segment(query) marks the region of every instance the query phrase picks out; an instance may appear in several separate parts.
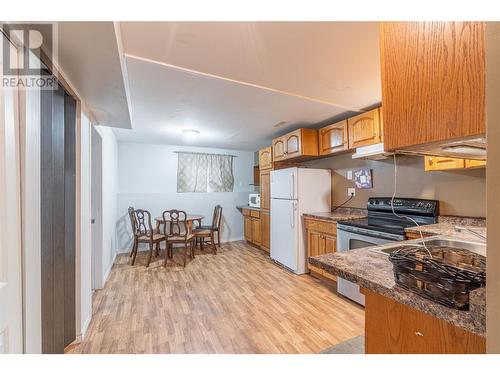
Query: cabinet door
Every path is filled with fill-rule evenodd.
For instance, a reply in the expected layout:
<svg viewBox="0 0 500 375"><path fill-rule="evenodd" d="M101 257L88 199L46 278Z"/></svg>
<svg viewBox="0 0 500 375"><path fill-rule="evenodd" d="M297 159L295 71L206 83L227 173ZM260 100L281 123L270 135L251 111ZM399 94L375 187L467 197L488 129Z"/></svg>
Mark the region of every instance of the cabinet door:
<svg viewBox="0 0 500 375"><path fill-rule="evenodd" d="M475 354L485 353L485 339L461 329L433 316L429 315L371 291L363 290L365 297L365 354Z"/></svg>
<svg viewBox="0 0 500 375"><path fill-rule="evenodd" d="M425 156L425 171L435 171L444 170L457 169L461 169L465 168L465 159L459 159L443 157Z"/></svg>
<svg viewBox="0 0 500 375"><path fill-rule="evenodd" d="M286 148L285 153L287 159L290 158L296 157L301 155L301 140L302 142L301 135L301 130L299 129L295 131L290 133L288 133L285 137L285 144Z"/></svg>
<svg viewBox="0 0 500 375"><path fill-rule="evenodd" d="M323 237L321 233L313 231L308 231L307 234L307 255L310 256L316 256L321 254L325 252L324 251L325 246Z"/></svg>
<svg viewBox="0 0 500 375"><path fill-rule="evenodd" d="M384 145L387 150L401 149L411 146L486 133L485 116L485 36L483 22L382 22L380 35L381 45L382 99L384 106Z"/></svg>
<svg viewBox="0 0 500 375"><path fill-rule="evenodd" d="M332 253L336 252L336 236L334 236L325 234L323 235L324 241L324 253Z"/></svg>
<svg viewBox="0 0 500 375"><path fill-rule="evenodd" d="M261 213L261 247L265 250L269 252L270 248L270 215L269 211L266 211L262 210Z"/></svg>
<svg viewBox="0 0 500 375"><path fill-rule="evenodd" d="M348 127L348 138L349 148L353 148L380 143L381 141L381 126L379 112L378 108L347 119Z"/></svg>
<svg viewBox="0 0 500 375"><path fill-rule="evenodd" d="M244 236L246 241L252 242L252 219L248 216L244 216Z"/></svg>
<svg viewBox="0 0 500 375"><path fill-rule="evenodd" d="M338 123L330 125L319 130L319 155L327 155L332 154L343 151L348 149L348 140L347 119Z"/></svg>
<svg viewBox="0 0 500 375"><path fill-rule="evenodd" d="M259 150L259 166L260 170L271 169L272 169L273 165L272 164L272 147L270 146Z"/></svg>
<svg viewBox="0 0 500 375"><path fill-rule="evenodd" d="M264 172L261 172L260 176L261 190L261 208L269 210L270 208L270 171L268 170Z"/></svg>
<svg viewBox="0 0 500 375"><path fill-rule="evenodd" d="M261 231L261 223L260 219L254 218L251 219L252 242L257 245L260 245L262 236Z"/></svg>
<svg viewBox="0 0 500 375"><path fill-rule="evenodd" d="M478 160L465 160L465 168L478 168L485 167L486 165L486 161Z"/></svg>
<svg viewBox="0 0 500 375"><path fill-rule="evenodd" d="M285 157L285 141L283 137L279 138L273 139L272 148L272 153L273 161L279 161L284 159Z"/></svg>

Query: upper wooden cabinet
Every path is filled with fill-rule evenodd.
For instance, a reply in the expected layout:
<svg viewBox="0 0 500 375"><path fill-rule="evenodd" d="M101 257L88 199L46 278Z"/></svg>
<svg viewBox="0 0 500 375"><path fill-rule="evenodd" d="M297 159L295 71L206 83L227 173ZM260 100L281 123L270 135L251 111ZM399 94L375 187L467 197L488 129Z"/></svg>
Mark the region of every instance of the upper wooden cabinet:
<svg viewBox="0 0 500 375"><path fill-rule="evenodd" d="M386 150L395 150L428 143L485 134L485 75L484 22L383 22L380 29L382 81L382 100L384 108L384 144Z"/></svg>
<svg viewBox="0 0 500 375"><path fill-rule="evenodd" d="M265 170L267 171L262 171L260 175L261 189L260 191L261 195L261 208L269 210L270 208L270 170Z"/></svg>
<svg viewBox="0 0 500 375"><path fill-rule="evenodd" d="M348 127L348 138L349 148L353 148L375 144L382 142L382 129L380 109L376 107L376 109L369 111L348 119L347 121Z"/></svg>
<svg viewBox="0 0 500 375"><path fill-rule="evenodd" d="M272 155L273 161L280 161L285 159L285 149L286 149L285 145L285 141L283 137L279 138L273 139L272 146Z"/></svg>
<svg viewBox="0 0 500 375"><path fill-rule="evenodd" d="M298 158L302 158L316 156L318 155L318 131L314 129L306 129L302 128L291 132L281 137L273 139L272 144L272 156L274 162Z"/></svg>
<svg viewBox="0 0 500 375"><path fill-rule="evenodd" d="M318 139L319 143L319 155L328 155L347 150L349 146L348 141L348 131L347 120L345 120L319 129Z"/></svg>
<svg viewBox="0 0 500 375"><path fill-rule="evenodd" d="M272 155L272 147L270 146L259 150L259 168L260 170L271 169L273 168Z"/></svg>

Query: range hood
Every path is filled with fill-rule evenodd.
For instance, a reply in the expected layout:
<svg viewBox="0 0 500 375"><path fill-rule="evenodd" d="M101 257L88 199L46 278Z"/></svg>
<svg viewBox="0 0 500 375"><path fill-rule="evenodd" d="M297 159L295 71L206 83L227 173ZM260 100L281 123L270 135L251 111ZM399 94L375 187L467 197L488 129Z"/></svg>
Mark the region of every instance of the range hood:
<svg viewBox="0 0 500 375"><path fill-rule="evenodd" d="M413 155L420 155L439 156L455 158L478 160L486 160L487 149L486 141L486 137L472 137L468 138L416 146L406 149L398 150L398 153L401 153Z"/></svg>
<svg viewBox="0 0 500 375"><path fill-rule="evenodd" d="M384 143L378 143L372 145L364 146L356 148L355 152L352 156L353 159L380 160L386 159L394 154L384 150Z"/></svg>

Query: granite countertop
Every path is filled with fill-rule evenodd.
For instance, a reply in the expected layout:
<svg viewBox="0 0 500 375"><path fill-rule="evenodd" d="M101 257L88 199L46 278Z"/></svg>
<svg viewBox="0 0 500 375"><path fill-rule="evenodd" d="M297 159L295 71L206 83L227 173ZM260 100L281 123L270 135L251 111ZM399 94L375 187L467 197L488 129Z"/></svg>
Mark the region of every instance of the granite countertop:
<svg viewBox="0 0 500 375"><path fill-rule="evenodd" d="M261 208L259 207L254 207L247 205L239 205L237 206L236 207L236 208L241 210L242 209L257 210L261 210Z"/></svg>
<svg viewBox="0 0 500 375"><path fill-rule="evenodd" d="M436 235L441 235L453 237L461 239L469 240L474 241L481 241L478 237L473 236L469 233L465 232L458 232L454 230L455 224L447 223L435 223L437 224L423 225L424 226L406 228L404 232L409 233L419 234L419 229L423 235L431 236ZM486 237L486 227L480 227L466 226L480 234Z"/></svg>
<svg viewBox="0 0 500 375"><path fill-rule="evenodd" d="M484 337L486 331L485 327L486 321L486 292L484 287L472 291L470 295L470 307L468 311L463 311L450 308L424 298L416 294L399 287L395 284L392 264L389 260L387 255L372 251L395 246L402 243L398 242L384 245L362 248L344 252L330 253L308 258L311 264L328 272L360 285L360 286L395 300L400 303L404 304L448 322L465 330ZM404 243L417 243L421 240L411 240Z"/></svg>
<svg viewBox="0 0 500 375"><path fill-rule="evenodd" d="M347 208L341 207L332 212L324 212L304 213L302 217L311 218L323 221L335 222L345 220L350 220L354 219L363 218L367 216L367 211L363 209L353 208Z"/></svg>
<svg viewBox="0 0 500 375"><path fill-rule="evenodd" d="M466 239L476 241L478 241L478 238L465 231L463 232L458 232L453 228L457 225L467 227L484 236L486 236L486 223L484 219L480 218L471 218L449 217L440 217L438 219L438 223L434 224L411 227L404 229L408 233L419 234L419 229L423 235L442 235L455 237L461 239Z"/></svg>

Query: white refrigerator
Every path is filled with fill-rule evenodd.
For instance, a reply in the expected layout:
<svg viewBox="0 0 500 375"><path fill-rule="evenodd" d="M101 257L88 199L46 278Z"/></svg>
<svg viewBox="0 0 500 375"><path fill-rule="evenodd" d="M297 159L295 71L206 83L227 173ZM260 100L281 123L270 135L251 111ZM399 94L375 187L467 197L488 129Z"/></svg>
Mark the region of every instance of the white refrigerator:
<svg viewBox="0 0 500 375"><path fill-rule="evenodd" d="M305 229L303 224L302 213L331 212L331 171L326 169L312 169L295 167L271 171L270 178L271 216L271 236L270 255L273 260L297 274L308 273Z"/></svg>

